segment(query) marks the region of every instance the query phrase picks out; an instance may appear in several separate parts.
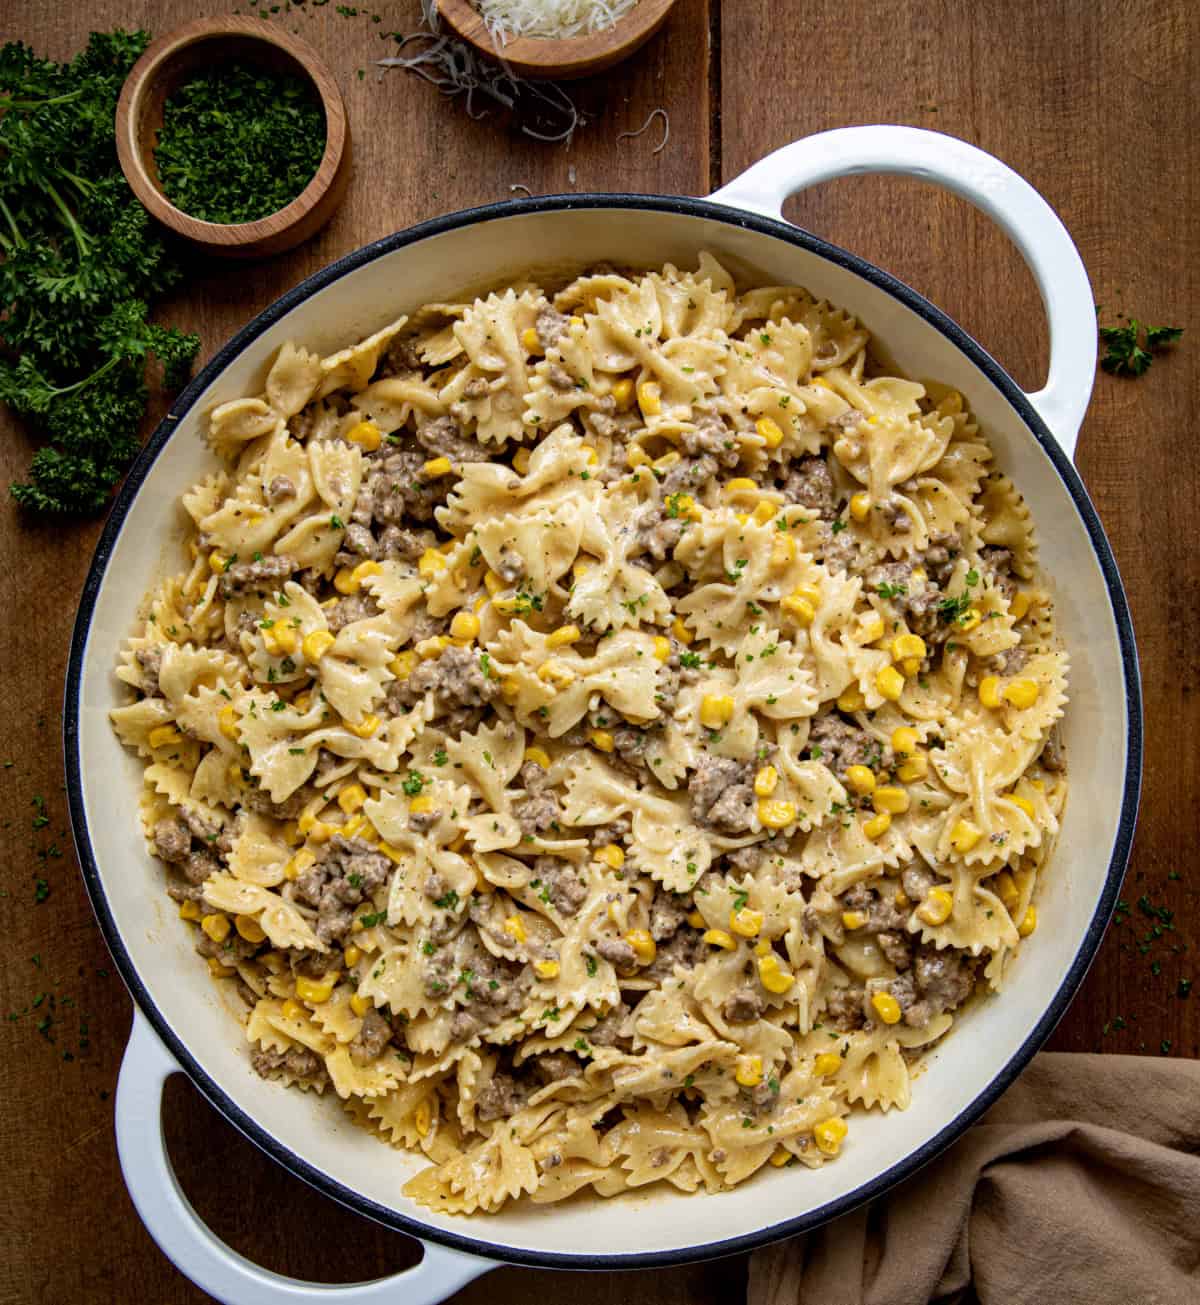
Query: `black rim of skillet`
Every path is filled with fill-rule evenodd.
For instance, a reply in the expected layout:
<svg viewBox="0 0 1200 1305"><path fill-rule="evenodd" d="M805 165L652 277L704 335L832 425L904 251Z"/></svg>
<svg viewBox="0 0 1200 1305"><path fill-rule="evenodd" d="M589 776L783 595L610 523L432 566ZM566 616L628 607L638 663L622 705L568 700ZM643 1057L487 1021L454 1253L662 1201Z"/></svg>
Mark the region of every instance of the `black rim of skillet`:
<svg viewBox="0 0 1200 1305"><path fill-rule="evenodd" d="M1060 1020L1091 964L1113 911L1131 849L1141 784L1143 728L1139 670L1131 618L1116 563L1096 512L1076 470L1018 385L971 336L921 295L880 268L791 224L695 198L616 194L582 194L509 201L465 210L422 223L363 247L314 274L272 304L233 336L181 393L136 460L115 501L93 557L74 625L65 690L63 735L70 814L84 881L108 948L134 1000L177 1062L212 1105L262 1150L314 1188L356 1212L403 1233L484 1258L527 1266L603 1270L666 1266L741 1253L818 1226L879 1195L935 1158L1007 1090ZM655 211L709 220L778 238L852 271L920 315L981 370L1011 404L1051 462L1073 500L1107 584L1120 647L1124 677L1127 738L1126 767L1120 817L1103 891L1070 969L1043 1015L999 1074L966 1108L908 1156L851 1192L805 1214L776 1221L747 1234L684 1248L624 1254L542 1252L448 1231L393 1210L359 1194L292 1152L256 1119L242 1110L195 1060L182 1037L166 1022L131 960L108 904L85 820L79 749L79 715L84 653L100 585L127 514L154 461L200 394L235 357L283 315L344 275L398 249L451 230L524 214L597 209Z"/></svg>

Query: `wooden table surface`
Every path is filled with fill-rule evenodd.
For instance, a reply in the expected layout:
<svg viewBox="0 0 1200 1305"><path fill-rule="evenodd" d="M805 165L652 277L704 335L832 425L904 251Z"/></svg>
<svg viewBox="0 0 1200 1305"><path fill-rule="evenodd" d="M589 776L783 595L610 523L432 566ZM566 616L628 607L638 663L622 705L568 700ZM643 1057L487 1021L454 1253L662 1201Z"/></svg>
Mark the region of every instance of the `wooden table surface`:
<svg viewBox="0 0 1200 1305"><path fill-rule="evenodd" d="M169 320L200 333L206 357L241 323L311 271L367 241L436 214L508 197L514 183L539 193L592 189L705 194L772 149L811 132L855 123L896 122L941 129L993 151L1027 177L1061 214L1082 250L1105 322L1122 313L1189 328L1178 351L1136 382L1099 375L1078 462L1112 540L1134 611L1146 698L1147 759L1141 820L1127 886L1128 920L1112 928L1089 978L1049 1045L1056 1049L1196 1056L1199 998L1177 997L1179 980L1193 974L1200 912L1191 854L1200 841L1200 620L1192 589L1199 561L1200 481L1192 438L1200 386L1200 108L1200 7L1191 1L983 0L886 4L855 0L680 0L667 28L629 64L577 90L591 120L568 150L513 135L492 118L476 122L422 81L396 70L378 80L370 61L392 51L388 33L416 29L417 0L380 0L354 11L310 2L266 7L322 50L344 89L355 139L357 171L347 202L328 228L305 247L263 265L203 269L166 309ZM0 1205L0 1302L197 1302L205 1299L156 1250L136 1217L118 1172L111 1101L132 1008L94 923L72 853L61 773L61 702L69 629L99 523L28 524L4 497L0 512L0 703L5 724L0 749L0 937L0 1160L9 1195ZM1046 364L1046 332L1034 284L1012 246L963 202L909 181L857 179L836 182L791 202L793 220L891 269L949 311L1032 390ZM165 1117L170 1149L188 1196L216 1232L245 1254L278 1271L332 1282L366 1278L414 1261L415 1244L335 1207L264 1158L181 1080L173 1081ZM460 1302L572 1301L731 1305L744 1297L743 1259L645 1274L574 1275L501 1269L460 1293ZM0 33L60 59L76 51L90 28L143 25L158 35L199 12L194 0L95 0L87 5L5 0ZM23 475L30 447L19 426L0 414L2 479ZM670 113L670 144L656 155L657 129L617 144L660 105ZM1175 928L1155 940L1139 903L1174 911ZM48 882L49 898L35 903L37 879Z"/></svg>

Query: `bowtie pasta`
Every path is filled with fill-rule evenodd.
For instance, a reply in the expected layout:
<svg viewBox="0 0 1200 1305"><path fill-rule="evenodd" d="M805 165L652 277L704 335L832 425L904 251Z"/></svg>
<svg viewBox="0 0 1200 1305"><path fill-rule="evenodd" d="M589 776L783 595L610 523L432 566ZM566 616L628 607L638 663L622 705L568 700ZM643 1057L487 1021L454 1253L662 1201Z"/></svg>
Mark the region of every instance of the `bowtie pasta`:
<svg viewBox="0 0 1200 1305"><path fill-rule="evenodd" d="M1037 918L1031 899L1066 798L1059 725L1068 677L1028 510L956 392L876 373L861 324L796 287L737 288L717 261L704 255L696 272L591 270L553 294L526 282L465 303L431 304L329 358L290 342L276 356L262 392L212 410L209 435L224 464L185 494L191 566L158 588L116 671L137 696L111 713L118 736L146 763L141 826L214 978L242 995L253 1069L297 1088L332 1093L363 1128L430 1161L403 1190L432 1209L463 1214L665 1182L685 1192L726 1189L766 1165L822 1165L853 1141L853 1110L905 1108L913 1060L944 1034L976 987L996 987Z"/></svg>

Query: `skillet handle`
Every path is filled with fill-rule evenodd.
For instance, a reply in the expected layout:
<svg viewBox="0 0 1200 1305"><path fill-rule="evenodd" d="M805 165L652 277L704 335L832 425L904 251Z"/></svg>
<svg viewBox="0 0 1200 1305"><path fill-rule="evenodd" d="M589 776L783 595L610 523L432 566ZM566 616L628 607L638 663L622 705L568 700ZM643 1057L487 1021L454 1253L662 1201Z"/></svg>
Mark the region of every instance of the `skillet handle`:
<svg viewBox="0 0 1200 1305"><path fill-rule="evenodd" d="M123 1175L138 1214L158 1246L184 1275L223 1305L391 1305L402 1298L406 1305L436 1305L497 1264L423 1241L423 1257L419 1265L383 1279L355 1284L321 1284L286 1278L255 1265L218 1239L201 1221L178 1185L166 1148L161 1125L161 1100L165 1081L180 1068L137 1008L120 1072L115 1103L116 1138Z"/></svg>
<svg viewBox="0 0 1200 1305"><path fill-rule="evenodd" d="M813 135L774 151L710 197L715 201L780 220L785 198L812 185L842 176L875 173L909 175L957 193L993 218L1020 250L1039 288L1049 323L1050 363L1045 387L1027 396L1068 457L1072 457L1094 382L1097 350L1097 325L1091 287L1082 260L1063 223L1043 197L1017 173L991 155L954 137L916 128L882 125L844 128Z"/></svg>

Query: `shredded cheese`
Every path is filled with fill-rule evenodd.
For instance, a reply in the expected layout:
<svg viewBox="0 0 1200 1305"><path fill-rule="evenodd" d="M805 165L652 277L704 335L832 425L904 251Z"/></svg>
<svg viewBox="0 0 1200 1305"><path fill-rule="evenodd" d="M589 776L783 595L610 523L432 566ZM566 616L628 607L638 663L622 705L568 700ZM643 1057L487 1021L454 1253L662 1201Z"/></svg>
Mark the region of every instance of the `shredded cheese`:
<svg viewBox="0 0 1200 1305"><path fill-rule="evenodd" d="M379 68L399 67L414 73L438 88L446 97L464 95L466 112L474 119L485 117L487 106L475 104L477 95L514 114L523 134L539 140L570 145L575 129L584 122L569 94L557 83L548 81L535 83L518 77L497 54L498 64L484 57L474 48L443 31L435 0L420 0L424 30L397 39L402 53L414 42L422 43L414 53L404 53L375 61Z"/></svg>
<svg viewBox="0 0 1200 1305"><path fill-rule="evenodd" d="M515 37L559 39L588 35L608 29L635 7L637 0L476 0L476 5L494 41L498 46Z"/></svg>

